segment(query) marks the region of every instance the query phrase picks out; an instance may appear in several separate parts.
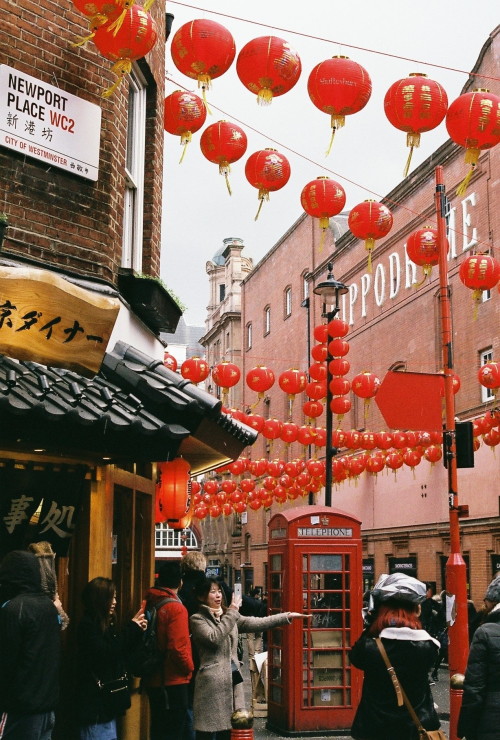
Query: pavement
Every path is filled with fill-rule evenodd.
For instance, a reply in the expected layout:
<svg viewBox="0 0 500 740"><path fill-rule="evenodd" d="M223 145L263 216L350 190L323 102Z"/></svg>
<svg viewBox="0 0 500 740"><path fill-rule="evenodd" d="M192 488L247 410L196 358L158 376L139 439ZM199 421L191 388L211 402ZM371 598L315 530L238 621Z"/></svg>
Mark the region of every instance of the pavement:
<svg viewBox="0 0 500 740"><path fill-rule="evenodd" d="M442 665L439 670L439 678L431 687L434 700L441 723L441 729L449 736L449 674L447 665ZM351 740L351 734L338 734L334 731L331 731L326 734L293 733L287 734L282 734L272 731L267 728L267 718L254 718L254 740L276 740L293 737L295 738L308 737L313 737L318 739L335 737L341 740ZM242 671L245 681L245 686L246 704L247 708L251 708L251 687L250 674L248 668L248 661L246 658L246 643L245 646L245 659Z"/></svg>

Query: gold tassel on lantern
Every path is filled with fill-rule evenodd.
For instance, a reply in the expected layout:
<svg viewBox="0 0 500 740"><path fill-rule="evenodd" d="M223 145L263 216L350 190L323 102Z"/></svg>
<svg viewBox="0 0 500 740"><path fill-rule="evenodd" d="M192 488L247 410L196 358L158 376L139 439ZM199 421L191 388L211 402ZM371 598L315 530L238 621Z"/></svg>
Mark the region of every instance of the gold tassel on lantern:
<svg viewBox="0 0 500 740"><path fill-rule="evenodd" d="M209 115L212 115L212 112L209 107L206 96L206 92L211 86L211 79L210 75L206 74L199 74L197 78L198 82L198 86L202 91L202 97L206 110Z"/></svg>
<svg viewBox="0 0 500 740"><path fill-rule="evenodd" d="M186 131L188 132L184 132L181 136L180 143L183 147L183 149L181 157L179 161L179 165L180 164L182 163L185 156L188 144L191 142L192 138L192 132L190 131Z"/></svg>
<svg viewBox="0 0 500 740"><path fill-rule="evenodd" d="M259 215L264 201L265 200L269 201L269 190L265 189L259 189L258 194L258 198L260 202L257 213L254 219L255 221L258 220Z"/></svg>
<svg viewBox="0 0 500 740"><path fill-rule="evenodd" d="M480 150L474 148L470 148L466 150L465 160L466 164L470 164L471 165L470 169L465 177L456 190L456 194L459 196L463 196L465 193L469 184L475 169L477 163L479 158Z"/></svg>
<svg viewBox="0 0 500 740"><path fill-rule="evenodd" d="M410 151L407 160L404 170L404 178L408 175L409 170L413 152L413 148L418 148L420 145L420 140L421 136L419 132L415 133L407 133L407 147L410 147Z"/></svg>
<svg viewBox="0 0 500 740"><path fill-rule="evenodd" d="M331 124L332 132L328 148L326 152L325 156L329 156L333 143L335 134L337 130L345 125L345 116L342 115L340 116L333 114L331 117Z"/></svg>
<svg viewBox="0 0 500 740"><path fill-rule="evenodd" d="M367 269L368 273L372 274L372 250L374 249L375 243L375 239L371 237L370 237L365 240L365 247L368 252L368 260Z"/></svg>
<svg viewBox="0 0 500 740"><path fill-rule="evenodd" d="M132 69L132 62L127 59L123 59L118 61L112 66L111 70L117 77L116 81L107 89L100 94L104 98L108 98L114 93L121 83L125 75L130 73Z"/></svg>
<svg viewBox="0 0 500 740"><path fill-rule="evenodd" d="M273 93L271 89L267 87L262 87L259 91L257 95L257 103L260 105L270 105L272 101L273 97Z"/></svg>
<svg viewBox="0 0 500 740"><path fill-rule="evenodd" d="M228 176L230 172L230 165L226 160L222 160L219 165L219 173L225 177L226 184L229 195L231 196L232 194Z"/></svg>
<svg viewBox="0 0 500 740"><path fill-rule="evenodd" d="M329 226L329 217L320 217L319 222L321 230L321 233L319 245L319 252L322 253L326 237L326 233Z"/></svg>

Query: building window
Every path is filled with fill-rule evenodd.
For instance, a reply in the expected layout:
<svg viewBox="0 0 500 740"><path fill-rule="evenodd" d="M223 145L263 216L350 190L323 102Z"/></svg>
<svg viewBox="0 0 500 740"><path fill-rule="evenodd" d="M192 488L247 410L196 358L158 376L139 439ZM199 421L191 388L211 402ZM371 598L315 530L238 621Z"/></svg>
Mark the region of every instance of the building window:
<svg viewBox="0 0 500 740"><path fill-rule="evenodd" d="M225 296L225 291L226 287L225 284L220 284L219 287L219 302L221 302L224 300Z"/></svg>
<svg viewBox="0 0 500 740"><path fill-rule="evenodd" d="M171 529L167 523L160 523L155 525L155 549L169 549L180 550L185 544L188 549L196 549L198 546L197 540L194 534L190 529L178 530Z"/></svg>
<svg viewBox="0 0 500 740"><path fill-rule="evenodd" d="M271 310L270 306L266 306L264 310L264 335L266 335L270 333L271 325Z"/></svg>
<svg viewBox="0 0 500 740"><path fill-rule="evenodd" d="M304 300L308 298L310 290L310 286L308 278L310 274L308 271L307 271L302 274L302 290L303 298Z"/></svg>
<svg viewBox="0 0 500 740"><path fill-rule="evenodd" d="M284 317L286 318L290 316L292 312L292 289L289 285L284 292Z"/></svg>
<svg viewBox="0 0 500 740"><path fill-rule="evenodd" d="M493 351L491 347L480 352L480 367L488 363L493 361ZM484 403L488 402L494 398L494 391L481 385L481 401Z"/></svg>
<svg viewBox="0 0 500 740"><path fill-rule="evenodd" d="M146 83L138 68L134 67L129 78L127 133L125 168L124 221L123 225L122 266L142 273L144 191L145 159L146 94Z"/></svg>
<svg viewBox="0 0 500 740"><path fill-rule="evenodd" d="M246 348L247 350L251 349L252 345L252 324L250 321L246 326Z"/></svg>

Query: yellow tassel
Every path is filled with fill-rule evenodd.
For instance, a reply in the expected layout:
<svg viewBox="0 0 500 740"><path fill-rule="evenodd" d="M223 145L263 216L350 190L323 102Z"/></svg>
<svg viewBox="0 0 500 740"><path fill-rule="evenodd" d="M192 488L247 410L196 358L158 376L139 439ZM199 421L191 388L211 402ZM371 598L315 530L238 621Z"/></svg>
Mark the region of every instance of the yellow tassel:
<svg viewBox="0 0 500 740"><path fill-rule="evenodd" d="M329 156L330 153L332 148L333 143L336 130L336 128L334 127L332 127L332 131L330 141L326 153L325 151L325 156Z"/></svg>
<svg viewBox="0 0 500 740"><path fill-rule="evenodd" d="M257 213L254 220L258 220L260 213L264 200L269 200L269 191L264 189L262 190L259 189L258 196L260 202Z"/></svg>
<svg viewBox="0 0 500 740"><path fill-rule="evenodd" d="M127 9L124 9L118 16L110 25L107 30L112 32L115 37L122 26L125 19L127 13Z"/></svg>
<svg viewBox="0 0 500 740"><path fill-rule="evenodd" d="M189 130L188 132L184 132L181 136L181 140L180 141L181 145L183 145L183 149L181 157L179 161L179 165L180 164L182 163L186 153L187 147L190 142L192 138L192 134Z"/></svg>
<svg viewBox="0 0 500 740"><path fill-rule="evenodd" d="M319 253L322 253L323 251L325 241L326 237L326 229L322 227L319 245Z"/></svg>
<svg viewBox="0 0 500 740"><path fill-rule="evenodd" d="M263 88L259 90L257 97L257 103L260 105L270 105L272 101L273 97L272 89L267 88Z"/></svg>
<svg viewBox="0 0 500 740"><path fill-rule="evenodd" d="M484 292L480 289L474 289L472 295L474 305L473 316L473 320L476 321L478 317L478 312L482 297L482 292Z"/></svg>
<svg viewBox="0 0 500 740"><path fill-rule="evenodd" d="M414 287L415 290L422 286L430 276L432 272L432 265L423 265L423 276L422 280L415 284Z"/></svg>
<svg viewBox="0 0 500 740"><path fill-rule="evenodd" d="M374 249L375 243L375 239L370 237L370 238L366 239L365 242L365 247L368 252L368 261L367 270L370 275L372 272L372 250Z"/></svg>
<svg viewBox="0 0 500 740"><path fill-rule="evenodd" d="M204 105L206 110L209 115L212 115L212 112L208 104L208 102L206 96L206 91L209 87L209 85L205 85L204 83L200 83L200 80L199 82L199 87L201 87L202 91L202 97Z"/></svg>
<svg viewBox="0 0 500 740"><path fill-rule="evenodd" d="M75 47L79 47L83 46L95 36L95 32L92 32L92 33L85 37L76 37L77 39L76 41L71 43L71 46Z"/></svg>
<svg viewBox="0 0 500 740"><path fill-rule="evenodd" d="M411 162L413 151L413 146L411 146L405 166L403 174L405 178L408 174Z"/></svg>
<svg viewBox="0 0 500 740"><path fill-rule="evenodd" d="M227 189L230 196L232 195L232 193L229 181L228 172L230 171L227 171L224 173Z"/></svg>
<svg viewBox="0 0 500 740"><path fill-rule="evenodd" d="M470 170L462 181L457 188L456 193L459 196L463 196L465 193L472 177L475 168L475 164L472 164Z"/></svg>
<svg viewBox="0 0 500 740"><path fill-rule="evenodd" d="M112 86L103 92L102 92L101 96L105 98L109 97L114 93L121 83L125 74L130 74L132 67L132 61L123 59L118 61L112 66L111 70L117 77L116 81L114 82Z"/></svg>
<svg viewBox="0 0 500 740"><path fill-rule="evenodd" d="M155 0L145 0L143 7L145 11L149 11L149 10L153 4L154 4Z"/></svg>

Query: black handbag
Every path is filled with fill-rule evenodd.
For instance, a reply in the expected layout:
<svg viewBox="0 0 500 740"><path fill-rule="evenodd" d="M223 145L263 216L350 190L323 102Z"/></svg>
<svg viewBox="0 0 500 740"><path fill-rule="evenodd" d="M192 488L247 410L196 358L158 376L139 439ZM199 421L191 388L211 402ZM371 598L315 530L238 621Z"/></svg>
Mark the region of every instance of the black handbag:
<svg viewBox="0 0 500 740"><path fill-rule="evenodd" d="M232 684L234 686L235 686L243 682L243 677L238 667L235 662L232 660L231 661Z"/></svg>
<svg viewBox="0 0 500 740"><path fill-rule="evenodd" d="M96 683L99 694L106 709L115 716L123 714L131 705L128 674L125 672L120 677L107 681L101 681L98 677L94 675L94 679Z"/></svg>

